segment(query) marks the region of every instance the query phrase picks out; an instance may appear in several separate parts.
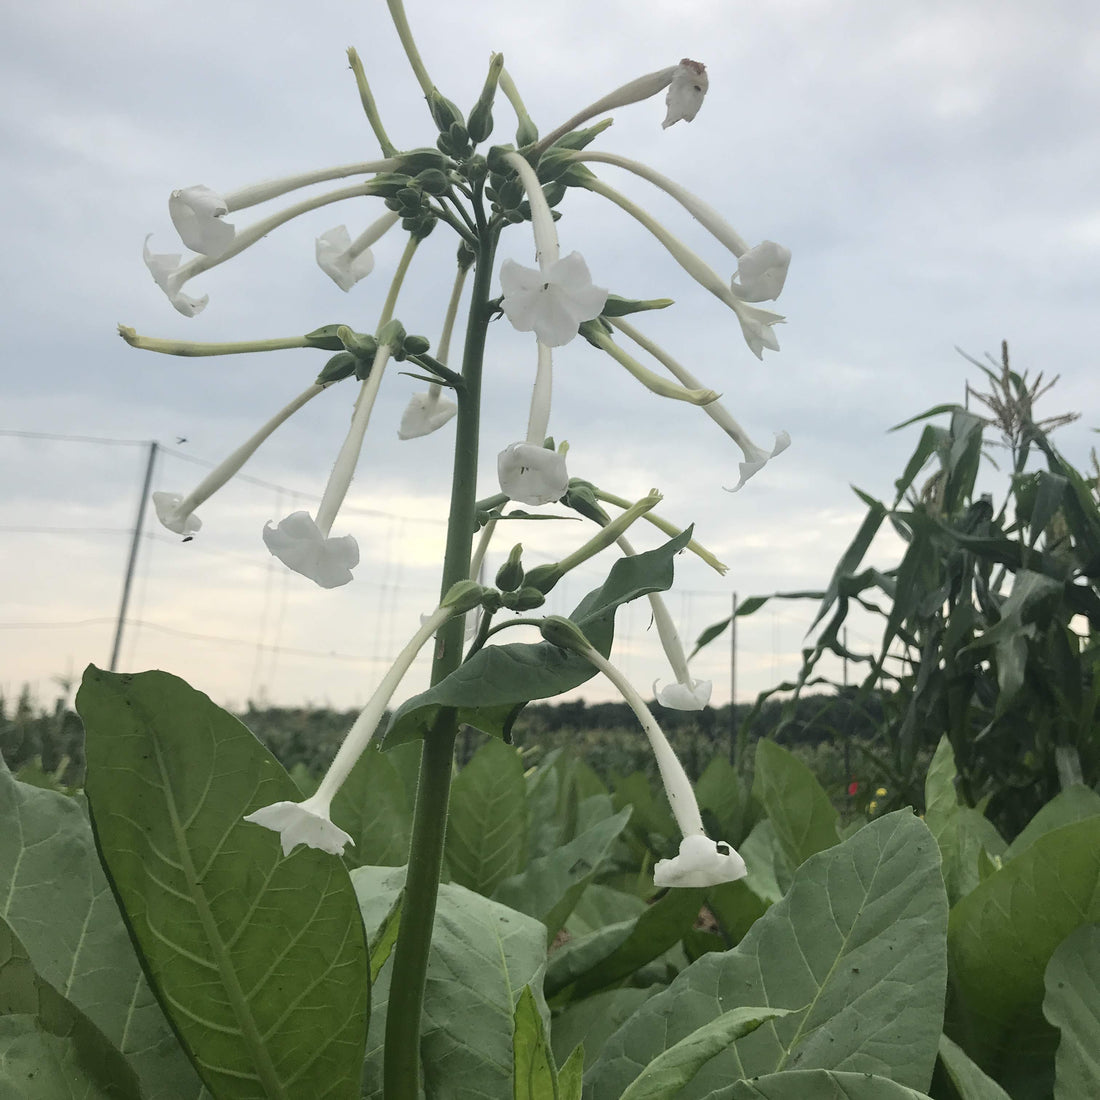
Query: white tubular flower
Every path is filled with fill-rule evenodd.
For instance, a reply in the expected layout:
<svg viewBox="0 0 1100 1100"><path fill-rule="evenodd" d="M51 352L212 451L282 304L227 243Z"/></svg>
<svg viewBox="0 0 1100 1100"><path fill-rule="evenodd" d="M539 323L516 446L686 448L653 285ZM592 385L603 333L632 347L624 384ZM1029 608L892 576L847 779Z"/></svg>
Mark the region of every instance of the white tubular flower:
<svg viewBox="0 0 1100 1100"><path fill-rule="evenodd" d="M684 839L674 860L659 860L654 867L654 884L659 887L709 886L742 878L747 872L744 861L732 846L723 841L715 841L706 836L697 801L689 779L663 732L639 694L621 672L581 637L574 625L575 643L568 634L561 639L606 675L621 693L641 723L652 748L673 814Z"/></svg>
<svg viewBox="0 0 1100 1100"><path fill-rule="evenodd" d="M770 452L759 447L746 437L742 445L746 458L739 466L739 481L732 489L725 487L726 491L737 492L751 477L765 466L769 460L788 448L791 442L789 434L784 430L776 433L774 446Z"/></svg>
<svg viewBox="0 0 1100 1100"><path fill-rule="evenodd" d="M395 691L425 642L455 613L453 607L440 606L422 624L398 656L348 733L314 795L300 803L282 801L262 808L248 815L243 819L280 833L284 857L300 843L334 854L342 854L344 846L354 840L330 821L329 813L332 800L372 738Z"/></svg>
<svg viewBox="0 0 1100 1100"><path fill-rule="evenodd" d="M581 323L599 316L607 300L609 290L593 285L588 267L578 251L545 266L542 270L527 268L510 259L504 261L501 268L502 309L517 331L527 332L534 331L539 341L549 347L564 346L576 336Z"/></svg>
<svg viewBox="0 0 1100 1100"><path fill-rule="evenodd" d="M763 349L779 351L779 342L773 330L774 324L781 323L786 319L781 315L746 303L732 306L737 299L732 299L729 304L733 307L741 328L743 336L749 348L757 358L763 360Z"/></svg>
<svg viewBox="0 0 1100 1100"><path fill-rule="evenodd" d="M188 275L186 271L187 265L181 264L181 254L153 254L148 246L152 233L146 236L143 252L144 262L157 284L167 296L175 309L186 317L194 317L204 309L210 298L205 294L200 300L182 293L181 288Z"/></svg>
<svg viewBox="0 0 1100 1100"><path fill-rule="evenodd" d="M221 219L228 213L228 206L224 197L202 184L172 191L169 200L169 211L171 219L185 246L196 252L216 256L223 252L231 245L235 235L235 227Z"/></svg>
<svg viewBox="0 0 1100 1100"><path fill-rule="evenodd" d="M300 844L335 855L341 855L348 842L354 844L352 837L333 823L329 816L331 799L320 799L315 795L302 803L283 801L263 807L242 819L280 833L283 856L288 856Z"/></svg>
<svg viewBox="0 0 1100 1100"><path fill-rule="evenodd" d="M400 220L398 213L388 212L373 223L353 243L345 226L337 226L320 235L316 241L316 259L319 266L346 293L360 280L370 274L374 266L374 258L369 248Z"/></svg>
<svg viewBox="0 0 1100 1100"><path fill-rule="evenodd" d="M153 501L159 521L171 531L189 537L202 527L201 519L192 513L239 471L260 446L287 419L326 388L317 384L312 384L265 423L259 429L209 473L186 497L170 492L154 492Z"/></svg>
<svg viewBox="0 0 1100 1100"><path fill-rule="evenodd" d="M335 588L348 583L353 579L351 570L359 563L359 553L356 541L352 535L330 537L323 533L307 511L297 511L286 517L275 528L269 523L265 525L262 536L269 551L291 569L309 578L323 588Z"/></svg>
<svg viewBox="0 0 1100 1100"><path fill-rule="evenodd" d="M398 433L399 439L404 440L425 436L434 432L450 421L457 414L457 405L453 402L441 399L439 387L433 385L427 392L414 394L411 398L402 416Z"/></svg>
<svg viewBox="0 0 1100 1100"><path fill-rule="evenodd" d="M698 711L704 709L709 703L713 686L711 681L690 679L685 683L677 682L659 688L660 681L655 681L653 687L655 697L660 705L666 708L687 711Z"/></svg>
<svg viewBox="0 0 1100 1100"><path fill-rule="evenodd" d="M157 517L163 526L179 535L190 536L202 528L202 521L187 508L186 512L182 507L184 500L181 494L168 492L153 492L152 498Z"/></svg>
<svg viewBox="0 0 1100 1100"><path fill-rule="evenodd" d="M684 58L676 68L666 98L667 114L661 128L667 128L682 119L688 122L693 120L701 107L709 85L705 67L702 63Z"/></svg>
<svg viewBox="0 0 1100 1100"><path fill-rule="evenodd" d="M747 869L742 857L731 845L722 841L715 841L704 835L692 835L682 839L677 857L657 861L654 868L654 885L658 887L706 887L740 879L747 875Z"/></svg>
<svg viewBox="0 0 1100 1100"><path fill-rule="evenodd" d="M790 250L772 241L764 241L742 255L739 260L738 273L731 282L731 292L746 303L776 300L783 289L791 258Z"/></svg>
<svg viewBox="0 0 1100 1100"><path fill-rule="evenodd" d="M501 266L502 309L514 327L521 332L534 331L540 342L548 347L562 346L575 338L581 323L599 316L607 300L607 289L594 286L587 265L578 251L560 259L558 241L552 215L536 175L528 162L517 153L507 153L504 158L515 168L526 191L532 214L532 223L539 269L526 268L508 259Z"/></svg>
<svg viewBox="0 0 1100 1100"><path fill-rule="evenodd" d="M569 479L564 455L539 445L528 443L512 443L498 455L498 477L501 489L512 500L534 506L542 506L559 500L567 491Z"/></svg>

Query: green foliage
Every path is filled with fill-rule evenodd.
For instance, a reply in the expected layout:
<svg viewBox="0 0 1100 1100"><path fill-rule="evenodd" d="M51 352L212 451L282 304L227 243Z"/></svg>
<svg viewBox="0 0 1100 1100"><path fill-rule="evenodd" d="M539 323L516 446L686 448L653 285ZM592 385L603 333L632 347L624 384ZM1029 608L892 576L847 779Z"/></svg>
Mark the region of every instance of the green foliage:
<svg viewBox="0 0 1100 1100"><path fill-rule="evenodd" d="M93 825L105 869L160 1002L205 1082L219 1099L350 1097L357 1093L369 1005L368 960L354 892L342 861L308 846L283 857L278 835L242 820L263 805L296 797L297 791L286 773L241 724L177 678L158 672L124 677L89 668L77 700L88 730L86 786Z"/></svg>
<svg viewBox="0 0 1100 1100"><path fill-rule="evenodd" d="M1061 1036L1056 1058L1055 1100L1070 1100L1088 1095L1100 1081L1100 924L1083 925L1068 936L1054 953L1046 969L1043 1011L1048 1021L1060 1030Z"/></svg>

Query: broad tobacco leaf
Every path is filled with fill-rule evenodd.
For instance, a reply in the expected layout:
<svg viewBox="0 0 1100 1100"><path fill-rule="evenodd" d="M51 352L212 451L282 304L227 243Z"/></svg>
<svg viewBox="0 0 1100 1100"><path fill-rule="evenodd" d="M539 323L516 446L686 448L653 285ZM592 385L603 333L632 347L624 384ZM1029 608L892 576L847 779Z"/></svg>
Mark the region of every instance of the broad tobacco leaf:
<svg viewBox="0 0 1100 1100"><path fill-rule="evenodd" d="M119 676L89 667L76 701L87 730L87 791L93 826L104 864L157 995L205 1081L220 1100L349 1100L358 1094L369 1003L369 962L356 896L341 859L303 845L284 858L278 834L242 820L245 815L267 804L298 798L297 788L281 766L240 722L179 679L159 671Z"/></svg>
<svg viewBox="0 0 1100 1100"><path fill-rule="evenodd" d="M508 739L511 727L523 706L531 700L553 697L580 686L596 674L595 667L581 657L545 642L534 644L516 643L486 646L439 683L406 701L392 716L383 743L384 749L425 736L442 708L455 708L459 722L469 724L489 734ZM604 583L581 601L569 616L599 652L608 656L613 639L615 610L622 604L646 594L670 589L673 579L673 557L691 540L690 528L656 549L615 561Z"/></svg>
<svg viewBox="0 0 1100 1100"><path fill-rule="evenodd" d="M16 782L0 757L0 915L19 938L37 974L88 1016L138 1072L145 1100L204 1100L209 1096L181 1048L141 970L115 900L100 865L87 816L78 799ZM51 1049L58 1044L43 1040Z"/></svg>
<svg viewBox="0 0 1100 1100"><path fill-rule="evenodd" d="M1055 951L1046 970L1043 1012L1049 1022L1060 1030L1061 1036L1056 1056L1054 1100L1076 1100L1094 1093L1100 1083L1100 924L1090 924L1077 929Z"/></svg>
<svg viewBox="0 0 1100 1100"><path fill-rule="evenodd" d="M759 1077L737 1096L811 1097L819 1092L753 1092L769 1074L796 1077L788 1071L812 1069L844 1071L854 1077L884 1072L907 1089L927 1088L935 1062L946 982L947 905L936 844L924 824L909 811L898 811L872 822L843 843L810 857L796 872L789 892L754 923L740 944L728 952L706 954L678 976L668 989L647 1001L606 1044L585 1078L585 1096L591 1100L620 1095L655 1057L698 1028L736 1007L764 1006L791 1010L789 1015L766 1024L712 1058L677 1096L678 1100L729 1095L732 1083ZM892 1094L865 1091L858 1094L878 1099ZM834 1089L822 1096L850 1095Z"/></svg>

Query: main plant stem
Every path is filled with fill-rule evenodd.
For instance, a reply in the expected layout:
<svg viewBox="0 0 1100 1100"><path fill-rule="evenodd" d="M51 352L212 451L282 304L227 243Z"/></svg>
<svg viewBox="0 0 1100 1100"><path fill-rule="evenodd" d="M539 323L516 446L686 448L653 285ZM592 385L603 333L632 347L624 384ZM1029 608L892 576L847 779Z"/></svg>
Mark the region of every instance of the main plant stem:
<svg viewBox="0 0 1100 1100"><path fill-rule="evenodd" d="M459 725L454 709L444 709L424 738L399 936L395 950L385 1036L384 1093L386 1100L418 1100L420 1069L419 1041L425 983L443 854L454 747ZM485 226L479 193L474 204L478 220L479 242L462 368L464 388L456 393L458 408L451 502L440 594L446 593L453 584L468 577L474 528L482 366L489 319L489 298L496 240ZM433 685L454 671L462 661L463 615L447 622L438 634L431 679Z"/></svg>

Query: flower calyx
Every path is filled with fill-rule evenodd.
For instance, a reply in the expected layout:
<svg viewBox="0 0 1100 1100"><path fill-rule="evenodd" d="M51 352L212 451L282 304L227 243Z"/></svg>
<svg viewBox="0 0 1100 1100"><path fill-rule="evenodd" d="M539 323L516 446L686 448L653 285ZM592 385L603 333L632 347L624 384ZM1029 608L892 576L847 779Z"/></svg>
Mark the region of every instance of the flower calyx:
<svg viewBox="0 0 1100 1100"><path fill-rule="evenodd" d="M497 588L503 592L514 592L519 589L524 582L525 572L521 562L523 546L518 542L510 552L508 557L498 570L494 582Z"/></svg>

